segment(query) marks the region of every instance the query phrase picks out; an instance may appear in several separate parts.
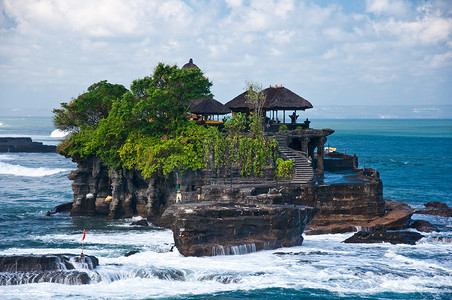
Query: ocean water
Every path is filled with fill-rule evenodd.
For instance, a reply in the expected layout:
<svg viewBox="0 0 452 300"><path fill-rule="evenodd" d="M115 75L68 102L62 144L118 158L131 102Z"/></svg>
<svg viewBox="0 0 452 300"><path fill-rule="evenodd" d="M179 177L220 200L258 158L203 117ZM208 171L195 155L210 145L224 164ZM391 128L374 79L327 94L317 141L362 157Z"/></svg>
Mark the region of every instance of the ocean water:
<svg viewBox="0 0 452 300"><path fill-rule="evenodd" d="M72 161L56 154L18 153L0 153L0 255L66 253L80 254L83 229L87 229L83 253L98 257L100 264L90 275L96 283L86 285L72 285L53 283L39 283L19 285L0 286L0 299L334 299L343 298L384 299L452 299L452 243L441 241L440 237L452 238L452 219L415 214L413 219L426 219L440 228L441 232L428 234L415 245L365 244L345 244L341 242L352 234L306 236L302 246L238 255L195 258L182 256L176 251L170 252L173 243L171 231L154 227L144 228L131 226L132 219L114 220L81 217L73 218L64 213L45 217L46 212L61 203L72 201L71 181L66 176L76 166ZM449 155L452 148L452 120L313 120L311 124L312 128L331 128L337 131L328 138L328 144L339 151L358 155L361 166L377 168L383 180L385 198L403 201L418 209L429 201L440 201L452 206L452 163ZM48 144L57 144L61 135L52 126L51 117L0 117L0 136L28 136ZM141 252L128 257L123 256L133 249Z"/></svg>

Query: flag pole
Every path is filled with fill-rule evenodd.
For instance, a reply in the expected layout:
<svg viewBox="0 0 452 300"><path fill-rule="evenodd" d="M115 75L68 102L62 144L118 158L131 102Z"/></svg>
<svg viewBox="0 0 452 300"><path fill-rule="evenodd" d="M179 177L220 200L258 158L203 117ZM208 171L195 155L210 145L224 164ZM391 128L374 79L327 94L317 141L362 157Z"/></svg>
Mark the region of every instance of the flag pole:
<svg viewBox="0 0 452 300"><path fill-rule="evenodd" d="M81 255L79 256L83 257L84 256L83 251L84 245L84 241L86 232L84 228L82 240L82 246Z"/></svg>

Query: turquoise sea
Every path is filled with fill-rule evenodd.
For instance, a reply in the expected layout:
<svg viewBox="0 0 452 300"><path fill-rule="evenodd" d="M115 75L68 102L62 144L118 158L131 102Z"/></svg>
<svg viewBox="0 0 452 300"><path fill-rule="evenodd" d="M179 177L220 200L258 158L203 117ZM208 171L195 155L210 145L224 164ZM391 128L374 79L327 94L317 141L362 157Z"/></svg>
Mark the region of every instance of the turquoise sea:
<svg viewBox="0 0 452 300"><path fill-rule="evenodd" d="M239 255L196 258L181 256L177 251L171 252L172 234L169 230L152 227L142 228L131 226L132 219L110 221L99 218L71 217L67 214L56 214L46 218L45 213L57 205L72 200L71 182L66 177L75 166L72 161L56 154L20 153L0 153L0 255L66 253L80 254L83 229L87 228L84 253L99 257L100 266L90 275L96 282L88 285L69 285L53 283L42 283L0 286L1 299L338 299L342 298L385 299L452 299L452 219L415 214L412 219L425 219L440 228L441 232L428 234L415 245L370 244L366 245L341 243L352 234L305 236L303 246ZM377 169L383 181L385 198L403 201L415 208L420 208L428 201L440 201L452 206L452 162L450 153L452 149L452 119L442 120L433 119L323 120L310 119L312 128L333 128L336 132L328 138L328 144L339 151L358 155L360 165ZM0 117L0 136L28 136L48 144L57 144L61 135L53 128L51 117ZM123 255L132 250L140 250L138 254L127 257Z"/></svg>

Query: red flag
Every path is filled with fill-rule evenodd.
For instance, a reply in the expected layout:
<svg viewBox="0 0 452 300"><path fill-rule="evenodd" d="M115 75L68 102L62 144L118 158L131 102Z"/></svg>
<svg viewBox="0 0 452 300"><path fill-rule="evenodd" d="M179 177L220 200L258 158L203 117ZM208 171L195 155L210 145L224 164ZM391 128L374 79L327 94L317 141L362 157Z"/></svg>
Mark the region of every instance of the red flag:
<svg viewBox="0 0 452 300"><path fill-rule="evenodd" d="M84 228L82 240L82 242L85 238L85 233L86 233Z"/></svg>

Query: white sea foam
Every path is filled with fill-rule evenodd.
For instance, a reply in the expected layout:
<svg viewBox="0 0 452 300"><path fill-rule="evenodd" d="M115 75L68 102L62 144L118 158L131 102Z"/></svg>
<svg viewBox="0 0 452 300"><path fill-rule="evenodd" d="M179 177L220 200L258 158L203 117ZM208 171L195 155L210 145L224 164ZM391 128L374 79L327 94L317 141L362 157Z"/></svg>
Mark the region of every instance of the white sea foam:
<svg viewBox="0 0 452 300"><path fill-rule="evenodd" d="M48 168L44 167L34 168L18 165L6 163L0 161L0 174L9 175L19 176L32 177L40 177L52 175L62 172L67 172L69 169L55 168Z"/></svg>
<svg viewBox="0 0 452 300"><path fill-rule="evenodd" d="M67 136L70 132L68 131L63 131L59 129L54 129L56 130L53 130L50 136L54 138L63 138Z"/></svg>
<svg viewBox="0 0 452 300"><path fill-rule="evenodd" d="M174 252L147 250L172 241L172 232L168 230L141 230L132 232L119 230L112 232L95 232L87 231L85 242L85 254L98 256L100 265L96 268L96 283L83 286L75 286L51 284L44 283L18 286L0 287L0 292L8 297L14 297L16 292L27 297L40 298L52 297L71 298L74 294L81 298L129 298L133 299L171 297L183 297L183 295L194 295L211 294L229 291L276 288L313 289L323 290L340 295L350 294L367 296L379 293L423 293L441 290L450 285L450 262L444 262L443 268L438 268L438 264L422 263L409 255L435 252L431 247L419 246L377 245L362 245L344 244L339 241L349 234L306 236L304 246L262 251L248 254L210 257L183 257L175 248ZM58 240L63 242L80 241L82 235L63 234L51 236L46 234L39 239L52 243ZM79 249L16 249L19 253L78 253ZM117 250L120 245L134 246L143 249L138 253L127 257ZM8 254L15 249L9 249L7 253L3 250L1 254ZM111 245L109 250L102 249ZM452 250L449 244L448 251Z"/></svg>
<svg viewBox="0 0 452 300"><path fill-rule="evenodd" d="M14 157L11 155L4 154L0 154L0 161L7 161L14 160Z"/></svg>

